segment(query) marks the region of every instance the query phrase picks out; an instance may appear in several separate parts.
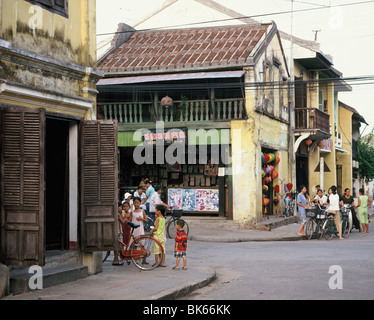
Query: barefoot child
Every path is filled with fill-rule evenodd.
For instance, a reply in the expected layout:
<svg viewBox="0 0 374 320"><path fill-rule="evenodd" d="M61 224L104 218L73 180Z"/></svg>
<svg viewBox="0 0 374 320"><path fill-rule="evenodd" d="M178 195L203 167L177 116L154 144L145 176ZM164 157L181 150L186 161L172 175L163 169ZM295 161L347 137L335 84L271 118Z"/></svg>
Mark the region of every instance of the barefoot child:
<svg viewBox="0 0 374 320"><path fill-rule="evenodd" d="M187 270L186 264L187 262L186 256L187 242L187 236L185 230L183 230L184 225L184 221L179 219L176 223L176 227L177 231L175 241L175 245L174 249L176 260L176 266L172 268L175 270L179 270L179 265L180 259L182 256L183 260L183 270Z"/></svg>
<svg viewBox="0 0 374 320"><path fill-rule="evenodd" d="M165 228L165 207L162 205L157 205L155 211L155 217L156 219L154 228L149 231L154 234L154 238L158 240L161 244L164 251L164 253L160 264L159 267L166 267L165 262L165 238L164 234ZM158 262L159 257L163 254L159 251L159 247L154 246L155 262L156 265Z"/></svg>

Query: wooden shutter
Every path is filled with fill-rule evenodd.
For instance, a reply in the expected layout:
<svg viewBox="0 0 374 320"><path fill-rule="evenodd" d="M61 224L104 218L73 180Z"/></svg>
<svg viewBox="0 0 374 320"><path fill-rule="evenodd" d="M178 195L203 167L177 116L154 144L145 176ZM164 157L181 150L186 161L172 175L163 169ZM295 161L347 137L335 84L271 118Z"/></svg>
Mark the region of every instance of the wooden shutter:
<svg viewBox="0 0 374 320"><path fill-rule="evenodd" d="M83 251L102 251L113 250L117 248L118 228L117 208L118 204L118 182L117 137L117 121L90 121L81 121L80 126L80 180L81 202L81 247Z"/></svg>
<svg viewBox="0 0 374 320"><path fill-rule="evenodd" d="M0 232L1 236L0 253L0 260L7 265L44 265L44 160L45 122L45 110L6 106L0 104L1 116L1 223Z"/></svg>

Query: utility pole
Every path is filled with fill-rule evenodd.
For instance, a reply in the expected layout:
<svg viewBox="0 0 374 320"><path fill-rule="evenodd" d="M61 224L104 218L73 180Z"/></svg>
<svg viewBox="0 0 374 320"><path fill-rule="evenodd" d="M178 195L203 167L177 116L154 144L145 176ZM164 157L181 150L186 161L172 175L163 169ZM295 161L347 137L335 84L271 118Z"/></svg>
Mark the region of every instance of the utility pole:
<svg viewBox="0 0 374 320"><path fill-rule="evenodd" d="M291 168L289 169L291 182L297 189L296 180L296 157L294 149L294 142L295 136L294 132L295 124L295 102L294 91L295 85L294 72L293 49L294 44L293 35L293 20L294 0L291 0L291 44L289 64L290 72L290 84L291 84L290 88L289 97L290 101L289 106L289 123L290 121L289 128L289 157Z"/></svg>
<svg viewBox="0 0 374 320"><path fill-rule="evenodd" d="M316 41L317 43L318 32L321 32L321 30L312 30L312 32L315 32L315 37L314 41Z"/></svg>

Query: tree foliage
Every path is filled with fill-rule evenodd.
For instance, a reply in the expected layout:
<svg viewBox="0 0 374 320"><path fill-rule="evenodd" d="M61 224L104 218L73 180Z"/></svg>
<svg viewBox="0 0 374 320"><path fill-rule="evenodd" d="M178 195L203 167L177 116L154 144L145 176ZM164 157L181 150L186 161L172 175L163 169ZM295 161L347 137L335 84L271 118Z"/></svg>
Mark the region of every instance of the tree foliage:
<svg viewBox="0 0 374 320"><path fill-rule="evenodd" d="M370 134L364 137L360 137L357 142L359 167L359 173L361 178L374 179L374 128Z"/></svg>

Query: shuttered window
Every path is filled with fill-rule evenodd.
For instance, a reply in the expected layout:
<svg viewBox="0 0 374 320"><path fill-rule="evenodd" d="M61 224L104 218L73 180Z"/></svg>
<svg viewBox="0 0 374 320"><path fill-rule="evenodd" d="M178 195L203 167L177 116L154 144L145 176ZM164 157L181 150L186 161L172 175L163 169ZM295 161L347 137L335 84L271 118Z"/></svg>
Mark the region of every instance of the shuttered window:
<svg viewBox="0 0 374 320"><path fill-rule="evenodd" d="M81 121L80 126L80 139L81 205L81 248L85 251L103 251L116 249L117 244L118 221L117 214L118 192L117 129L117 121Z"/></svg>
<svg viewBox="0 0 374 320"><path fill-rule="evenodd" d="M68 0L26 0L34 4L40 4L46 9L48 9L66 16L68 15Z"/></svg>
<svg viewBox="0 0 374 320"><path fill-rule="evenodd" d="M45 117L44 109L35 109L5 106L0 104L1 120L1 223L1 254L0 258L5 264L14 265L44 265L44 163Z"/></svg>

